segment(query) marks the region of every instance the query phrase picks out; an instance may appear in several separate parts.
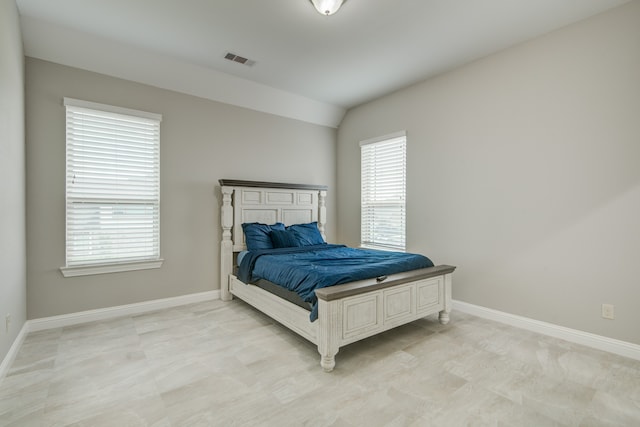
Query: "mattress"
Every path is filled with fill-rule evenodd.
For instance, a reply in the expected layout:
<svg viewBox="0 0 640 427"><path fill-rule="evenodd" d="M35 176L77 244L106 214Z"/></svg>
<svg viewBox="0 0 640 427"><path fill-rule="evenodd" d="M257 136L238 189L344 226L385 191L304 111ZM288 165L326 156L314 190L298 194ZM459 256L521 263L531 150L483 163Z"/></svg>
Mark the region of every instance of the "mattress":
<svg viewBox="0 0 640 427"><path fill-rule="evenodd" d="M312 304L310 318L311 322L317 319L317 300L315 296L315 289L371 278L375 278L411 270L430 267L434 265L426 256L416 254L364 249L349 248L343 245L322 244L299 247L291 247L251 251L244 255L240 261L237 276L239 280L245 283L256 283L262 279L294 292L303 300Z"/></svg>

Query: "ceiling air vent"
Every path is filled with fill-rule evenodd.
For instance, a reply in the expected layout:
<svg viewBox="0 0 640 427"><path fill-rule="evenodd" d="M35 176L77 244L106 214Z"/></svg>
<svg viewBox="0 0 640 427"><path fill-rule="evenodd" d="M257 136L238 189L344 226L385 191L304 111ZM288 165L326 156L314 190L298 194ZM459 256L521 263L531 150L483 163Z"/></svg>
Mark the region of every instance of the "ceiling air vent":
<svg viewBox="0 0 640 427"><path fill-rule="evenodd" d="M254 62L256 61L248 59L232 53L228 52L224 57L225 59L242 64L248 66L252 66L256 63Z"/></svg>

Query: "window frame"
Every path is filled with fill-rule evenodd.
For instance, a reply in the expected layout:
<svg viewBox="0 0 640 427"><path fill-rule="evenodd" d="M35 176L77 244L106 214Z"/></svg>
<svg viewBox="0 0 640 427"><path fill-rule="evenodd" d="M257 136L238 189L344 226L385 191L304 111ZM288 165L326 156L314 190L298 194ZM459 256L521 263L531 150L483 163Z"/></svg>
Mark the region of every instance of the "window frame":
<svg viewBox="0 0 640 427"><path fill-rule="evenodd" d="M102 104L65 97L63 101L65 108L66 127L65 142L66 163L65 172L65 266L59 268L64 277L69 277L149 269L160 268L163 262L160 253L160 124L163 117L159 114ZM72 168L70 159L78 160L70 154L70 147L82 139L72 143L70 133L70 116L79 110L89 110L98 114L103 114L102 120L110 118L129 118L135 120L142 120L148 122L155 132L152 138L153 148L149 150L151 154L148 158L154 171L150 184L151 190L147 190L144 194L135 194L127 196L122 192L117 196L100 196L99 191L93 192L84 187L85 196L77 196L77 187L71 187L69 175L78 171ZM149 256L143 255L139 257L125 257L112 261L107 258L85 261L70 261L70 223L73 229L73 221L69 216L71 203L84 203L88 205L119 206L134 205L138 207L151 207L153 228L145 238L153 240ZM120 186L115 185L108 189L116 194ZM133 169L134 172L140 172L140 169ZM97 226L96 230L105 230ZM148 176L143 177L148 181ZM107 145L107 149L112 148Z"/></svg>
<svg viewBox="0 0 640 427"><path fill-rule="evenodd" d="M406 195L407 165L406 156L407 134L404 130L390 134L365 140L360 142L361 168L360 172L361 182L361 214L360 221L361 226L360 247L404 252L406 248ZM402 159L393 157L394 162L399 162L402 169L401 177L394 182L400 187L399 192L389 194L384 190L369 190L376 186L376 182L370 182L366 176L370 174L365 163L365 150L373 148L377 145L382 146L382 144L398 144L401 148ZM376 204L380 207L397 208L399 212L391 213L391 223L399 220L400 224L388 233L383 232L374 225L367 227L367 223L371 221L370 216ZM395 195L400 199L397 203L388 200L375 202L368 197L371 192L383 198ZM382 236L382 239L374 237L376 234ZM400 236L394 239L393 235Z"/></svg>

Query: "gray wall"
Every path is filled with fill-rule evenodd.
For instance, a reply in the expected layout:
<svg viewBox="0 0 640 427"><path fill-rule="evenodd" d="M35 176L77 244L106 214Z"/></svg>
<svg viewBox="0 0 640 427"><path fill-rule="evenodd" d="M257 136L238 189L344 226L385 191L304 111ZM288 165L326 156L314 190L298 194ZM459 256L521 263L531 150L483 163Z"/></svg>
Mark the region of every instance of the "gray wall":
<svg viewBox="0 0 640 427"><path fill-rule="evenodd" d="M37 318L219 289L220 197L218 178L325 184L329 186L327 238L333 241L335 234L335 129L315 125L219 103L31 58L26 58L27 188L28 318ZM65 111L62 102L63 96L163 114L161 133L161 255L165 260L161 269L66 278L58 271L65 261L64 235Z"/></svg>
<svg viewBox="0 0 640 427"><path fill-rule="evenodd" d="M454 299L609 337L640 344L640 284L637 274L640 236L640 2L633 2L621 7L470 64L349 111L338 131L338 237L350 245L359 243L359 140L406 129L408 136L408 250L429 254L436 263L458 265L454 278ZM603 320L601 316L601 303L614 303L616 320Z"/></svg>
<svg viewBox="0 0 640 427"><path fill-rule="evenodd" d="M23 51L17 8L14 0L0 0L0 274L0 362L3 360L26 320L26 255L25 232L25 150L24 127L24 74ZM8 334L5 328L5 317L8 313L12 316L12 323Z"/></svg>

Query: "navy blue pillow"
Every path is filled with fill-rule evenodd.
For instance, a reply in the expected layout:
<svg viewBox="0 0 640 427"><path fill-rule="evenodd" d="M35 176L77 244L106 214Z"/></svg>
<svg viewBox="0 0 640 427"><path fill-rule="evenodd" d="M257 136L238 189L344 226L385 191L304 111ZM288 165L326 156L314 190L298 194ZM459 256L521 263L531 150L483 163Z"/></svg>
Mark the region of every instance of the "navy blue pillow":
<svg viewBox="0 0 640 427"><path fill-rule="evenodd" d="M251 251L254 250L273 249L273 245L269 233L274 230L280 230L284 231L285 227L283 223L278 223L271 225L263 224L255 222L257 223L243 223L242 226L244 232L247 249Z"/></svg>
<svg viewBox="0 0 640 427"><path fill-rule="evenodd" d="M310 222L312 223L301 224L297 224L286 227L286 230L290 230L295 232L298 242L298 246L306 246L322 244L326 243L323 238L317 226L317 222Z"/></svg>
<svg viewBox="0 0 640 427"><path fill-rule="evenodd" d="M279 248L296 247L301 246L298 241L297 233L293 230L272 230L270 233L270 237L274 248Z"/></svg>

